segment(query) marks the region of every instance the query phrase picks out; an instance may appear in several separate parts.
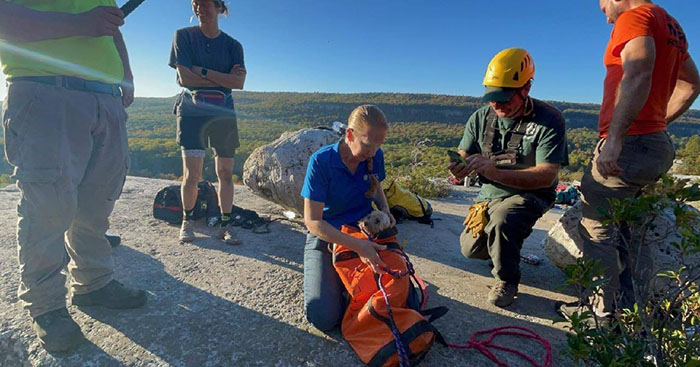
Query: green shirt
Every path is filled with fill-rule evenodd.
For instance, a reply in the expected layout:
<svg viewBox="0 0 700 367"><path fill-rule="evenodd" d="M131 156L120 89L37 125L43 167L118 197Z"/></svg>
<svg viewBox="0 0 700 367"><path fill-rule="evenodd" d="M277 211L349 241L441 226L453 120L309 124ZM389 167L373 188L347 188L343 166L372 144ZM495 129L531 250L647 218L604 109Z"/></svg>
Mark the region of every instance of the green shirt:
<svg viewBox="0 0 700 367"><path fill-rule="evenodd" d="M52 76L56 75L71 76L113 84L119 83L124 78L124 68L112 36L94 37L77 36L58 39L24 43L14 43L0 42L0 63L2 67L2 71L8 79L15 77L28 76ZM98 6L116 6L115 0L8 0L11 2L38 11L49 11L76 14L88 11Z"/></svg>
<svg viewBox="0 0 700 367"><path fill-rule="evenodd" d="M533 98L533 113L523 119L523 123L527 123L526 133L521 142L516 166L511 169L523 169L536 166L541 163L552 163L564 166L568 165L568 152L565 131L565 120L562 114L554 107L546 103ZM496 115L489 106L485 106L472 114L467 122L462 140L459 145L459 149L465 151L469 154L481 154L485 131L488 123L487 115ZM507 197L526 192L532 192L546 199L553 199L558 182L556 179L551 187L530 191L513 188L499 183L491 182L482 177L483 186L477 200L481 201ZM505 135L508 131L515 128L518 120L502 118L497 118L497 130L494 139L493 152L497 152L506 147Z"/></svg>

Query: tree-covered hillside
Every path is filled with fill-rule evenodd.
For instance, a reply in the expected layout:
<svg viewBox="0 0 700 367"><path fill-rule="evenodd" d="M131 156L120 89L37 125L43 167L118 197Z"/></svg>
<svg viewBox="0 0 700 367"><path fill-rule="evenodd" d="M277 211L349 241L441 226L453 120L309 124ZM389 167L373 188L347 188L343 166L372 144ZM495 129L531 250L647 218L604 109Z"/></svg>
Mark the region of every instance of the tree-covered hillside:
<svg viewBox="0 0 700 367"><path fill-rule="evenodd" d="M234 173L240 177L244 161L256 147L273 141L283 132L311 126L328 126L335 120L345 122L351 110L359 104L368 103L378 104L393 125L384 148L391 173L398 176L405 175L410 171L432 176L445 176L446 157L444 152L445 148L456 148L468 116L483 105L478 98L461 96L385 93L365 93L361 94L236 92L235 97L242 146L237 151ZM128 110L129 116L128 128L131 150L131 175L176 178L181 175L180 151L175 142L175 116L171 113L175 97L169 98L138 98ZM562 174L567 178L576 178L587 163L597 138L596 131L598 105L563 102L552 102L566 116L572 165ZM700 134L700 111L693 110L669 127L682 153L695 151L694 146L685 150L685 143L692 136ZM4 160L0 165L0 184L9 182L10 166ZM213 162L208 157L205 164L205 178L215 180Z"/></svg>

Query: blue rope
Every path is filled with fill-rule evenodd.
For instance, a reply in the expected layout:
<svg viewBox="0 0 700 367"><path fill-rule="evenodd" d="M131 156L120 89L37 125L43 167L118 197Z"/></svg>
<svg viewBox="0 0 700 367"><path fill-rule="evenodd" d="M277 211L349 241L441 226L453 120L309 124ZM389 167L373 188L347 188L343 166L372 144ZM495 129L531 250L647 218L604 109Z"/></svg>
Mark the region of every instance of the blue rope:
<svg viewBox="0 0 700 367"><path fill-rule="evenodd" d="M382 283L382 274L379 278L378 285L386 304L391 327L391 331L394 337L400 364L400 367L410 367L410 360L408 356L408 347L403 344L398 327L396 326L387 293ZM386 268L386 273L398 279L407 276L415 274L413 266L408 257L403 251L393 250L402 256L406 262L407 268L406 272L401 272Z"/></svg>

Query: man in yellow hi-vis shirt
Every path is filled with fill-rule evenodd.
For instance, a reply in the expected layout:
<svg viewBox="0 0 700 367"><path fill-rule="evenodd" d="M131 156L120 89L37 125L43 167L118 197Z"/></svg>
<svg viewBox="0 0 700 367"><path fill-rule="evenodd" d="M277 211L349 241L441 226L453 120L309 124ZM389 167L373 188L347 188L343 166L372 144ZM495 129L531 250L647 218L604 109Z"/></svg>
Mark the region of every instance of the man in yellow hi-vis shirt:
<svg viewBox="0 0 700 367"><path fill-rule="evenodd" d="M72 304L79 306L102 306L110 308L130 308L143 306L146 301L146 292L125 287L113 278L114 267L110 245L105 237L109 216L122 189L128 165L128 151L125 108L133 102L133 82L125 45L119 28L123 23L123 13L117 8L114 0L58 0L53 1L5 0L0 2L0 63L8 82L8 94L4 102L2 118L5 140L5 157L14 167L14 176L21 191L17 234L21 279L18 294L33 320L32 327L47 351L66 351L84 340L83 333L67 311L64 269L67 265L71 278Z"/></svg>

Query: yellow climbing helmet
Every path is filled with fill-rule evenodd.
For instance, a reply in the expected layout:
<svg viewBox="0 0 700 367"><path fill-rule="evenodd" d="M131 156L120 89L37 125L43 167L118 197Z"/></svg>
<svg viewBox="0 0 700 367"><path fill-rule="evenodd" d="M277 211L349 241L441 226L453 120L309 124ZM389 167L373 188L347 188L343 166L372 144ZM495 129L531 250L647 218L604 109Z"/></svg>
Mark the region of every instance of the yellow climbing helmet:
<svg viewBox="0 0 700 367"><path fill-rule="evenodd" d="M535 76L535 66L532 58L528 51L520 48L509 48L499 52L490 62L487 68L483 83L486 88L485 94L483 98L484 101L507 102L512 96L518 88L525 86Z"/></svg>

